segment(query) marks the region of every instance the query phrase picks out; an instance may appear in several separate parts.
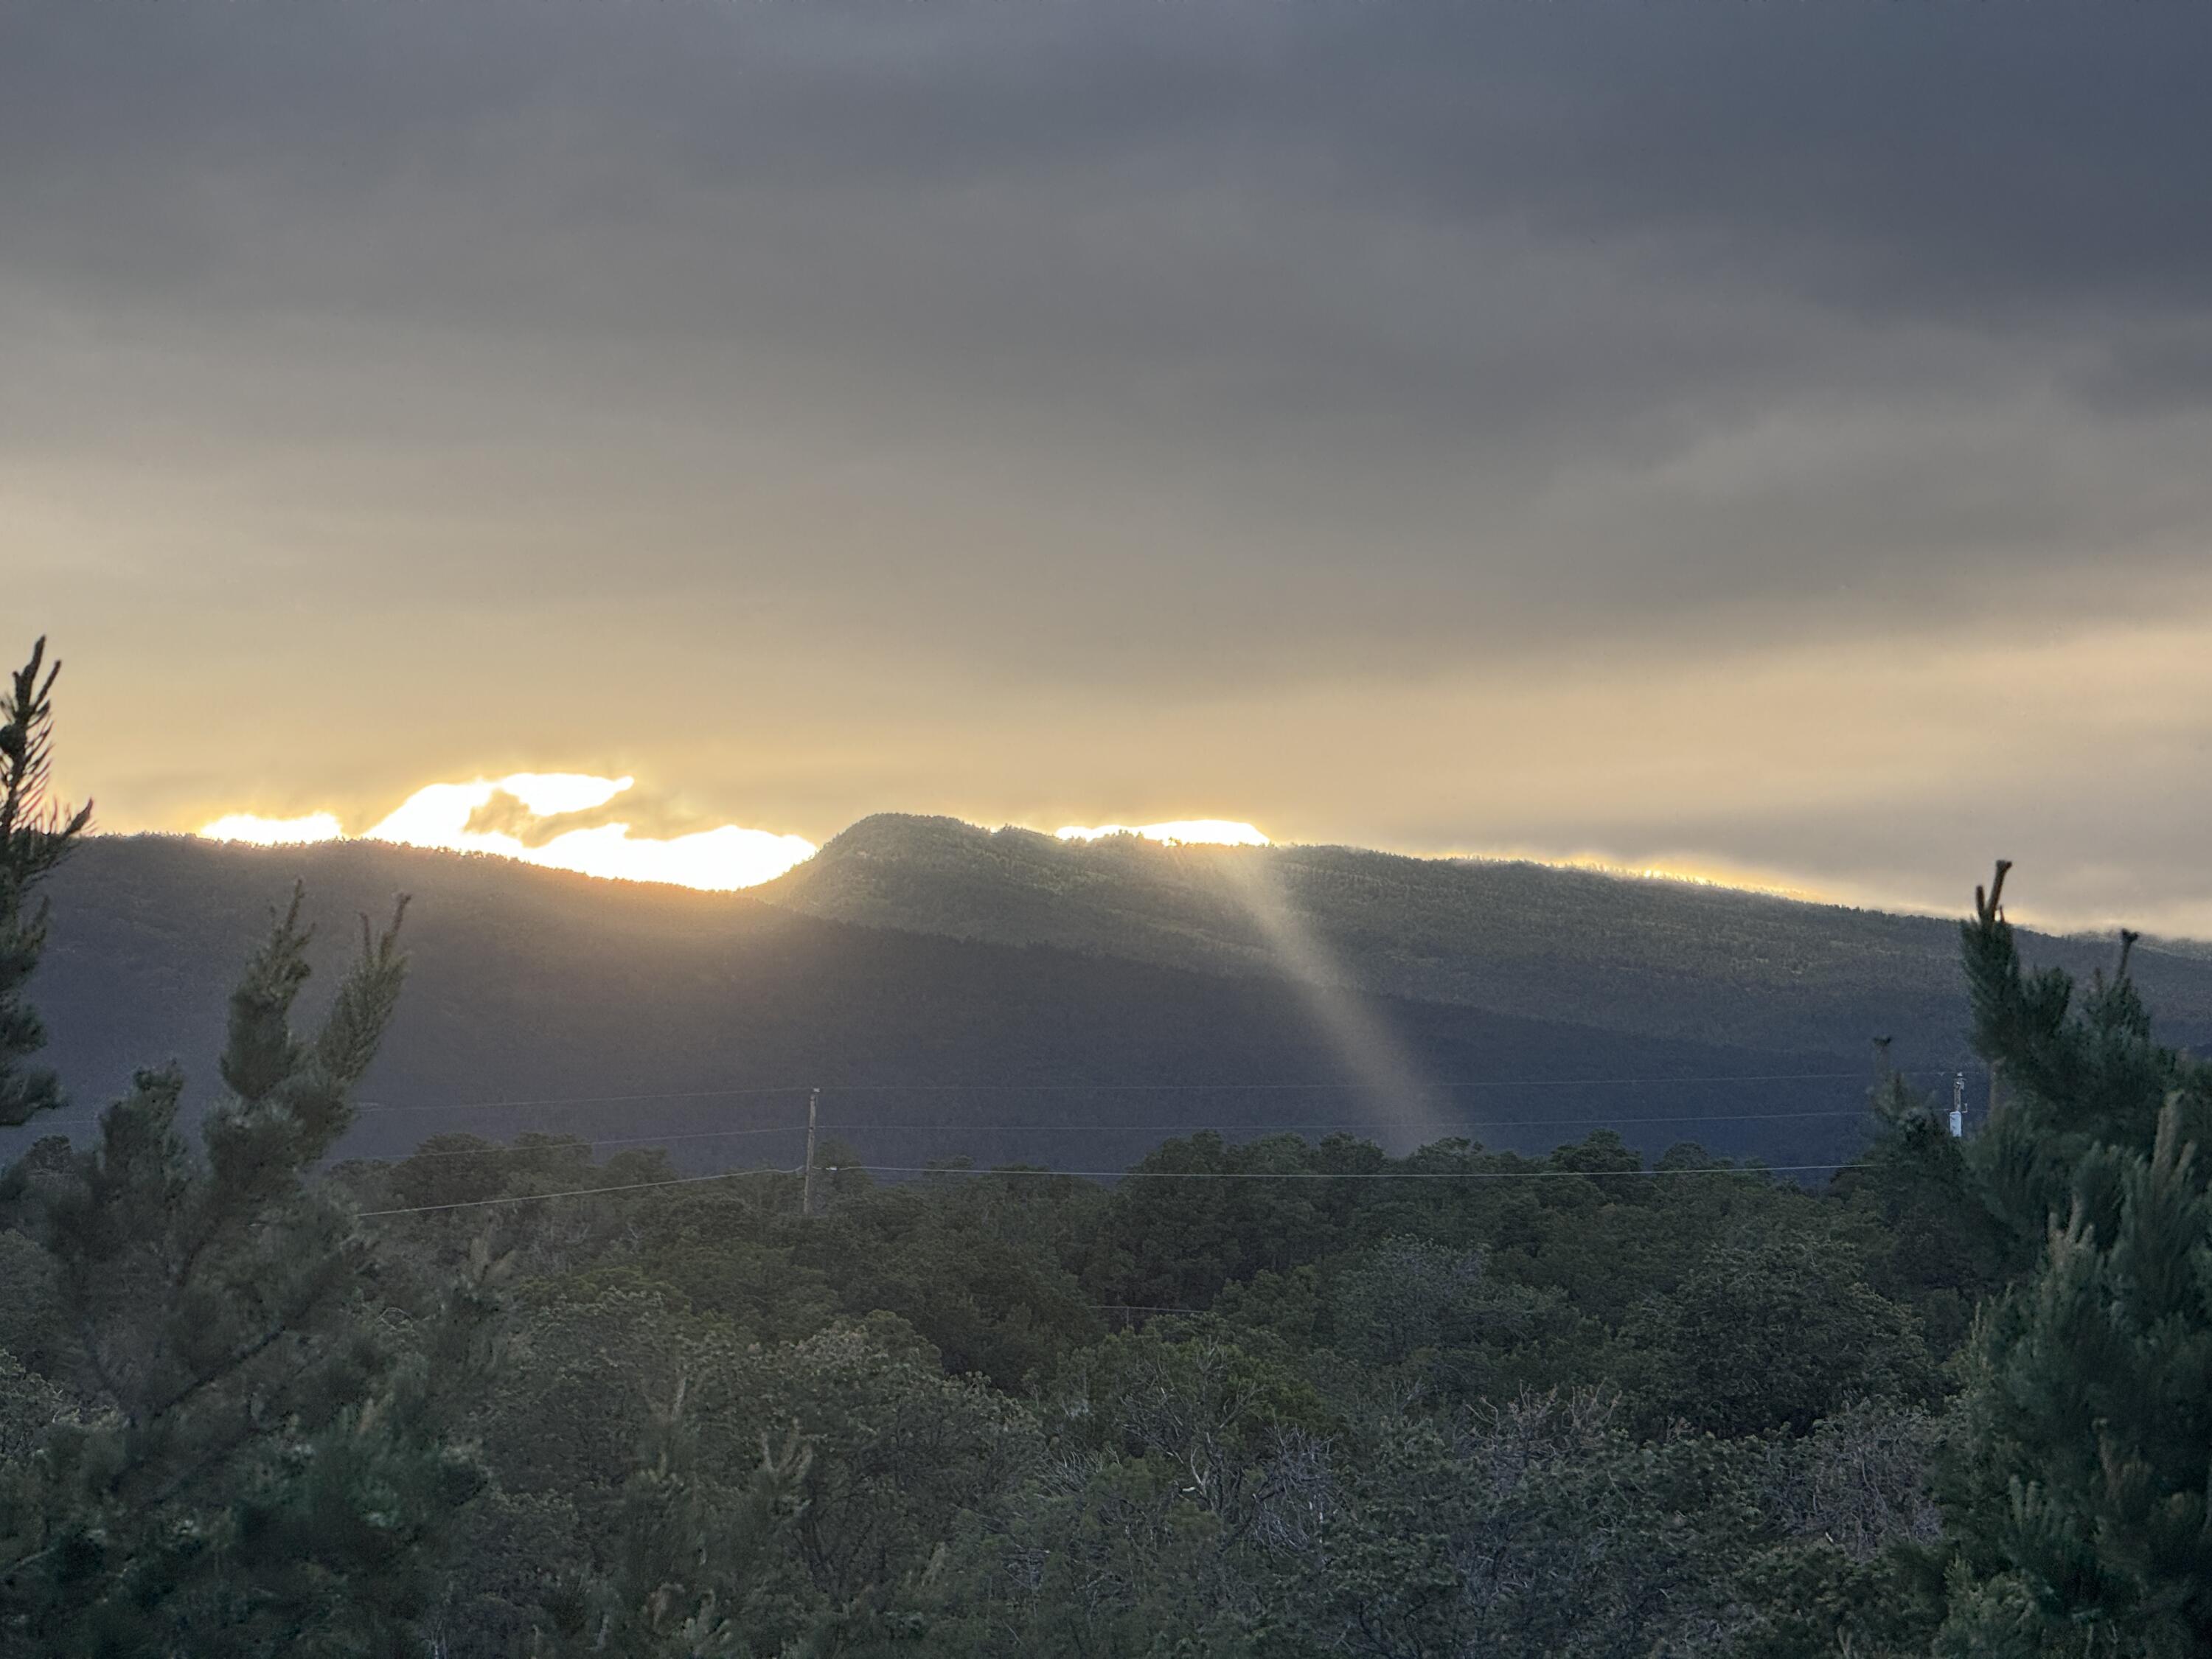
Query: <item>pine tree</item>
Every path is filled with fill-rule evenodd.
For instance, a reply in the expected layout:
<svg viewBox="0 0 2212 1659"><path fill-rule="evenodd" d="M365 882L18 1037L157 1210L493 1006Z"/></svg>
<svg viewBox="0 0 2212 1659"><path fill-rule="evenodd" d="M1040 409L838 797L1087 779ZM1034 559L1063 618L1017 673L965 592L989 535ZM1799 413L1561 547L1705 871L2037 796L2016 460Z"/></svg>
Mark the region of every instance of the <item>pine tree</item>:
<svg viewBox="0 0 2212 1659"><path fill-rule="evenodd" d="M46 942L47 912L42 902L33 908L32 895L38 884L58 865L91 823L90 802L72 812L46 800L52 752L52 692L61 664L46 665L46 640L41 637L0 702L0 1127L14 1127L61 1103L60 1086L51 1071L26 1065L45 1043L44 1025L27 996L27 984L38 965Z"/></svg>
<svg viewBox="0 0 2212 1659"><path fill-rule="evenodd" d="M1990 889L1976 889L1976 914L1962 925L1963 958L1972 1006L1974 1048L1996 1070L2002 1104L1968 1151L1983 1200L2016 1236L2039 1242L2054 1219L2063 1221L2078 1198L2091 1202L2090 1222L2110 1237L2114 1191L2088 1192L2079 1184L2105 1170L2087 1155L2100 1145L2149 1152L2169 1099L2179 1096L2183 1137L2201 1145L2212 1126L2212 1097L2203 1066L2153 1040L2149 1014L2129 972L2136 934L2124 932L2117 969L2109 979L2100 970L2081 997L2071 976L2057 968L2030 972L2001 905L2008 863L2000 861Z"/></svg>
<svg viewBox="0 0 2212 1659"><path fill-rule="evenodd" d="M174 1067L142 1072L129 1095L109 1108L88 1150L63 1152L50 1140L0 1182L0 1199L54 1261L85 1418L56 1424L0 1488L0 1655L398 1655L420 1652L412 1622L434 1595L434 1547L446 1521L479 1484L474 1467L446 1446L458 1390L482 1360L491 1264L481 1260L406 1352L373 1316L374 1258L345 1208L307 1178L353 1121L349 1096L375 1054L404 979L398 916L380 933L363 921L361 954L312 1036L294 1030L293 1006L309 975L296 894L234 993L221 1072L228 1093L206 1115L196 1150L177 1124L185 1080Z"/></svg>
<svg viewBox="0 0 2212 1659"><path fill-rule="evenodd" d="M2001 1068L2008 1097L1972 1156L1984 1199L2010 1226L2042 1228L2045 1244L2037 1272L1981 1313L1968 1352L1959 1431L1947 1473L1946 1522L1958 1548L1940 1651L1960 1656L2105 1653L2163 1656L2212 1651L2212 1209L2199 1151L2212 1118L2212 1072L2151 1040L2149 1017L2127 972L2129 935L2115 976L2098 979L2076 1008L2072 981L2060 971L2027 972L2000 907L2004 866L1964 932L1978 1047Z"/></svg>
<svg viewBox="0 0 2212 1659"><path fill-rule="evenodd" d="M759 1462L742 1488L702 1477L696 1431L686 1415L687 1382L679 1373L670 1405L653 1408L635 1468L624 1484L609 1569L550 1598L532 1643L533 1659L615 1652L641 1659L749 1659L754 1650L740 1620L745 1589L769 1552L781 1544L798 1508L797 1491L811 1462L811 1451L793 1427L778 1447L763 1434Z"/></svg>

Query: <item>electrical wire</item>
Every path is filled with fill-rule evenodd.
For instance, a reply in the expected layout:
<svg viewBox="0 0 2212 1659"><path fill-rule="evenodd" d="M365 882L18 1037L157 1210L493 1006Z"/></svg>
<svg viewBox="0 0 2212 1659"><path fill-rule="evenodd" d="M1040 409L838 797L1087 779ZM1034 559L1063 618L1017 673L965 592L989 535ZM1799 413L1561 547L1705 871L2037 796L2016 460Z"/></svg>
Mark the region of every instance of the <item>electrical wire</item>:
<svg viewBox="0 0 2212 1659"><path fill-rule="evenodd" d="M1865 1108L1808 1112L1509 1120L1441 1122L1425 1117L1309 1122L1111 1124L1108 1123L824 1123L817 1125L818 1133L1171 1133L1186 1137L1204 1133L1235 1136L1261 1130L1276 1133L1328 1129L1358 1130L1401 1127L1488 1131L1504 1128L1605 1126L1631 1128L1640 1124L1759 1121L1862 1117ZM459 1158L487 1158L726 1139L802 1132L807 1126L797 1121L783 1124L585 1140L548 1131L524 1131L548 1137L540 1145L493 1145L412 1152L392 1163Z"/></svg>
<svg viewBox="0 0 2212 1659"><path fill-rule="evenodd" d="M1246 1082L1176 1080L1159 1082L1107 1082L839 1083L817 1085L824 1097L868 1092L919 1093L944 1092L1176 1092L1325 1091L1391 1092L1371 1084L1346 1080ZM1814 1073L1747 1074L1606 1076L1528 1079L1484 1079L1433 1081L1397 1092L1421 1094L1485 1089L1616 1085L1697 1085L1721 1084L1867 1080L1868 1072L1863 1068ZM1892 1074L1901 1076L1936 1075L1960 1069L1957 1065L1896 1069ZM799 1085L782 1092L805 1092L815 1085Z"/></svg>
<svg viewBox="0 0 2212 1659"><path fill-rule="evenodd" d="M1070 1170L1012 1168L984 1170L916 1166L855 1165L824 1166L825 1175L842 1170L879 1174L1061 1178L1262 1181L1340 1180L1386 1181L1495 1181L1547 1179L1651 1178L1705 1175L1765 1176L1873 1168L1865 1162L1770 1166L1716 1166L1632 1170L1580 1170L1282 1172L1239 1171ZM670 1188L768 1175L798 1175L799 1170L759 1169L666 1180L501 1196L359 1212L362 1219L552 1200L558 1199Z"/></svg>
<svg viewBox="0 0 2212 1659"><path fill-rule="evenodd" d="M1017 1168L980 1169L934 1166L823 1165L826 1174L853 1170L878 1175L921 1175L1032 1176L1115 1179L1268 1181L1332 1180L1424 1181L1594 1178L1613 1176L1637 1178L1716 1174L1763 1175L1874 1168L1868 1163L1832 1163L1785 1165L1723 1165L1628 1170L1388 1171L1240 1171L1094 1170Z"/></svg>
<svg viewBox="0 0 2212 1659"><path fill-rule="evenodd" d="M873 1094L1135 1093L1401 1092L1419 1097L1475 1090L1608 1087L1719 1086L1734 1085L1866 1081L1867 1073L1861 1069L1831 1072L1750 1074L1657 1075L1462 1079L1427 1083L1407 1091L1380 1091L1372 1085L1346 1080L1247 1082L1176 1080L1153 1082L1034 1081L1030 1082L797 1084L555 1097L550 1096L438 1103L363 1102L353 1108L357 1115L538 1109L591 1109L660 1102L691 1102L783 1096ZM1978 1066L1978 1061L1898 1069L1890 1074L1901 1077L1939 1076ZM97 1127L99 1116L45 1119L45 1127Z"/></svg>
<svg viewBox="0 0 2212 1659"><path fill-rule="evenodd" d="M491 1146L414 1152L400 1161L465 1157L485 1158L506 1155L551 1152L580 1149L596 1151L603 1148L659 1145L666 1142L727 1139L802 1131L806 1127L802 1122L771 1126L583 1141L566 1137L551 1137L547 1144L539 1146Z"/></svg>
<svg viewBox="0 0 2212 1659"><path fill-rule="evenodd" d="M665 1091L623 1094L489 1100L446 1103L364 1103L355 1108L358 1113L373 1114L523 1109L542 1107L599 1107L665 1101L684 1101L806 1094L811 1085L765 1085L703 1090Z"/></svg>
<svg viewBox="0 0 2212 1659"><path fill-rule="evenodd" d="M647 1103L819 1094L828 1098L858 1094L1185 1093L1396 1092L1419 1096L1480 1090L1626 1086L1693 1086L1867 1080L1863 1070L1753 1074L1651 1075L1461 1079L1426 1083L1407 1091L1382 1091L1369 1084L1346 1080L1246 1082L1220 1082L1183 1079L1154 1082L1036 1081L1033 1082L902 1083L887 1082L771 1085L564 1097L542 1097L444 1103L363 1103L355 1109L361 1115L546 1108L592 1108ZM1959 1065L1897 1069L1897 1076L1936 1076L1958 1071Z"/></svg>
<svg viewBox="0 0 2212 1659"><path fill-rule="evenodd" d="M357 1212L357 1218L362 1219L540 1201L569 1197L616 1194L730 1181L765 1175L795 1175L799 1171L773 1169L758 1169L721 1172L712 1175L562 1190L542 1194L513 1194L422 1206L397 1207Z"/></svg>
<svg viewBox="0 0 2212 1659"><path fill-rule="evenodd" d="M1173 1133L1186 1134L1211 1131L1344 1129L1435 1126L1487 1129L1564 1126L1662 1123L1755 1121L1865 1116L1867 1107L1808 1111L1703 1115L1654 1115L1633 1117L1611 1116L1444 1121L1431 1117L1402 1117L1297 1122L1264 1121L1209 1125L1179 1122L1144 1124L1036 1122L905 1123L884 1121L860 1123L821 1122L821 1131L878 1132L933 1130Z"/></svg>

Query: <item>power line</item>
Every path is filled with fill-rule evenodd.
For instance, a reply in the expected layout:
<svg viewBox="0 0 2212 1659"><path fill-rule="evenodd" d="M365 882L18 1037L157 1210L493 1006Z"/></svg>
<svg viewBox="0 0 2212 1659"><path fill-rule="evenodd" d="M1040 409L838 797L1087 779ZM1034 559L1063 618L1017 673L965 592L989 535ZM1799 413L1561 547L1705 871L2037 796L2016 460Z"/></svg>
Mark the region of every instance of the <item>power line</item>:
<svg viewBox="0 0 2212 1659"><path fill-rule="evenodd" d="M360 1219L523 1203L578 1196L607 1194L729 1181L766 1175L794 1175L798 1171L775 1169L725 1171L719 1174L563 1190L541 1194L514 1194L422 1206L396 1207L356 1212Z"/></svg>
<svg viewBox="0 0 2212 1659"><path fill-rule="evenodd" d="M509 1155L555 1152L569 1150L659 1145L665 1142L726 1139L776 1133L796 1133L805 1126L795 1123L761 1127L645 1136L583 1140L564 1136L551 1136L545 1144L534 1146L487 1146L474 1147L417 1151L396 1162L406 1162L416 1159L467 1157L485 1158Z"/></svg>
<svg viewBox="0 0 2212 1659"><path fill-rule="evenodd" d="M1863 1070L1789 1073L1608 1076L1462 1079L1427 1083L1411 1089L1393 1090L1354 1081L1218 1082L1183 1080L1139 1083L1066 1081L945 1083L851 1083L819 1085L825 1095L868 1094L1116 1093L1187 1094L1336 1092L1430 1095L1478 1090L1617 1087L1698 1086L1865 1080ZM357 1115L538 1109L591 1109L660 1102L682 1103L806 1095L815 1085L783 1085L556 1097L515 1097L441 1103L364 1102L353 1107ZM1898 1069L1893 1076L1944 1076L1960 1068L1954 1065ZM46 1127L97 1127L100 1116L44 1119ZM1552 1121L1608 1122L1614 1119L1530 1120L1529 1127ZM1693 1121L1663 1117L1647 1121ZM1752 1114L1745 1117L1794 1115ZM1360 1127L1350 1124L1306 1127Z"/></svg>
<svg viewBox="0 0 2212 1659"><path fill-rule="evenodd" d="M1130 1179L1279 1181L1319 1180L1486 1181L1614 1177L1648 1178L1701 1175L1765 1176L1874 1168L1865 1162L1772 1166L1708 1166L1694 1168L1589 1171L1571 1170L1291 1172L1103 1170L1045 1170L1017 1168L981 1170L922 1166L830 1165L830 1174L845 1170L877 1174L1019 1176L1121 1180ZM796 1175L796 1170L756 1169L688 1177L388 1208L357 1212L362 1219L674 1188L769 1175Z"/></svg>
<svg viewBox="0 0 2212 1659"><path fill-rule="evenodd" d="M544 1107L590 1107L640 1103L652 1102L765 1097L806 1092L807 1085L774 1085L702 1090L661 1091L625 1094L489 1100L441 1103L363 1103L356 1108L356 1113L372 1114L500 1109Z"/></svg>
<svg viewBox="0 0 2212 1659"><path fill-rule="evenodd" d="M1172 1132L1189 1133L1256 1129L1289 1130L1434 1126L1443 1127L1503 1128L1532 1127L1770 1121L1866 1116L1869 1109L1863 1107L1810 1111L1703 1115L1654 1115L1635 1117L1617 1115L1534 1119L1444 1121L1429 1117L1402 1117L1298 1122L1266 1121L1211 1125L1181 1122L1139 1124L1047 1122L900 1123L896 1122L824 1123L823 1130L861 1132L936 1130L987 1131L990 1130L1156 1133Z"/></svg>
<svg viewBox="0 0 2212 1659"><path fill-rule="evenodd" d="M1863 1070L1816 1073L1486 1079L1464 1079L1427 1083L1410 1091L1378 1090L1372 1085L1351 1081L1209 1082L1182 1079L1156 1082L1101 1082L1073 1081L930 1083L869 1082L821 1085L821 1092L831 1097L851 1094L1409 1092L1418 1095L1486 1089L1723 1085L1865 1080ZM361 1115L550 1108L589 1108L647 1103L808 1095L817 1085L787 1085L597 1095L495 1099L447 1103L363 1103L355 1109ZM1901 1069L1896 1075L1940 1075L1958 1069L1955 1066Z"/></svg>
<svg viewBox="0 0 2212 1659"><path fill-rule="evenodd" d="M853 1083L821 1085L824 1095L879 1092L911 1093L953 1092L1246 1092L1338 1091L1425 1094L1468 1090L1512 1088L1698 1085L1851 1080L1868 1081L1863 1067L1847 1071L1753 1074L1666 1075L1460 1079L1430 1082L1401 1090L1350 1080L1249 1082L1170 1081L1155 1082L1098 1082ZM1899 1069L1893 1075L1948 1075L1956 1065ZM803 1087L774 1092L805 1092Z"/></svg>
<svg viewBox="0 0 2212 1659"><path fill-rule="evenodd" d="M1325 1180L1492 1180L1620 1177L1637 1178L1716 1174L1761 1175L1865 1169L1875 1166L1863 1162L1769 1166L1710 1166L1627 1170L1389 1171L1232 1171L1091 1170L1013 1168L981 1169L934 1166L829 1165L830 1171L857 1170L871 1174L1035 1176L1110 1179L1271 1181Z"/></svg>
<svg viewBox="0 0 2212 1659"><path fill-rule="evenodd" d="M594 1108L659 1102L674 1102L805 1094L808 1085L773 1085L705 1090L659 1091L633 1093L481 1100L441 1103L356 1103L352 1108L356 1115L402 1113L447 1112L540 1108ZM101 1120L97 1115L46 1120L48 1127L96 1126Z"/></svg>
<svg viewBox="0 0 2212 1659"><path fill-rule="evenodd" d="M1864 1109L1816 1112L1547 1119L1439 1122L1424 1117L1299 1123L1272 1122L1209 1124L1182 1122L1153 1124L1043 1123L827 1124L820 1127L829 1132L968 1133L1176 1133L1186 1136L1208 1133L1232 1135L1252 1130L1287 1131L1422 1126L1441 1129L1616 1126L1631 1128L1641 1123L1756 1121L1864 1116ZM495 1145L412 1152L389 1163L460 1158L484 1158L725 1139L804 1132L807 1125L795 1123L586 1140L543 1131L523 1132L547 1135L538 1145Z"/></svg>

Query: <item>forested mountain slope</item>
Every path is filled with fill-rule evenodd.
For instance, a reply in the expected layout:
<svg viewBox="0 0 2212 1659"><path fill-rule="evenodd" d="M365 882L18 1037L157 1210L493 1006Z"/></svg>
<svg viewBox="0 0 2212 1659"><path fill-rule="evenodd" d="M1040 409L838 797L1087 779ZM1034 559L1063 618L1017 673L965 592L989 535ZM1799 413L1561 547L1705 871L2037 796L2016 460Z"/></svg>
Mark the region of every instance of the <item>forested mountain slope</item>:
<svg viewBox="0 0 2212 1659"><path fill-rule="evenodd" d="M1504 861L1417 859L1343 848L1165 847L1127 836L1076 844L1016 828L991 832L954 820L881 814L854 824L760 896L818 916L964 938L1046 944L1219 973L1297 972L1383 993L1638 1033L1755 1047L1860 1053L1872 1035L1892 1035L1899 1065L1942 1066L1957 1056L1966 1016L1955 922L1796 901L1722 887ZM2136 974L2171 1041L2197 1044L2212 1036L2212 964L2200 945L2143 946L2135 955ZM2028 935L2036 958L2085 976L2114 959L2113 942ZM1961 908L1980 870L1960 872Z"/></svg>
<svg viewBox="0 0 2212 1659"><path fill-rule="evenodd" d="M381 913L400 889L415 895L406 933L413 975L368 1092L375 1103L345 1151L402 1153L434 1132L560 1129L606 1140L665 1138L687 1168L798 1160L806 1085L823 1085L823 1124L873 1162L902 1165L951 1155L1113 1170L1170 1134L1207 1127L1344 1126L1401 1146L1456 1129L1495 1146L1542 1149L1609 1121L1653 1155L1679 1139L1787 1164L1846 1157L1859 1142L1867 1027L1839 1012L1829 1043L1802 1040L1814 1019L1765 1031L1737 1018L1738 1041L1698 1040L1404 997L1326 996L1273 974L1202 972L1042 945L1017 945L828 921L750 897L598 881L495 860L358 842L262 850L169 837L92 841L51 884L54 934L36 989L80 1116L120 1088L136 1066L179 1057L205 1091L233 976L296 878L306 880L320 963L335 966L362 910ZM1617 986L1637 985L1632 957L1606 969ZM1656 964L1642 971L1652 995L1668 994ZM1600 941L1576 942L1584 958L1602 960Z"/></svg>

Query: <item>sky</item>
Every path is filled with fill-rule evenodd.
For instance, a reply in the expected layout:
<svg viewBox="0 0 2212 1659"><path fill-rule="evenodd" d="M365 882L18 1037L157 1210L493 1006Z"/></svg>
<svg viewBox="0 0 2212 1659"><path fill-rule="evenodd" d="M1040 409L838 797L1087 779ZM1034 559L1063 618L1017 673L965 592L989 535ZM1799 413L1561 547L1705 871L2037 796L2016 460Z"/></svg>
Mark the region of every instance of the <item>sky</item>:
<svg viewBox="0 0 2212 1659"><path fill-rule="evenodd" d="M1999 854L2024 918L2212 934L2212 9L2191 5L1736 4L1714 0L927 0L369 5L353 0L8 1L0 38L0 617L63 655L61 781L115 830L192 828L239 812L377 827L426 789L547 775L632 781L586 825L642 844L731 830L816 843L881 809L1039 827L1227 819L1284 841L1600 859L1897 906L1955 911Z"/></svg>

